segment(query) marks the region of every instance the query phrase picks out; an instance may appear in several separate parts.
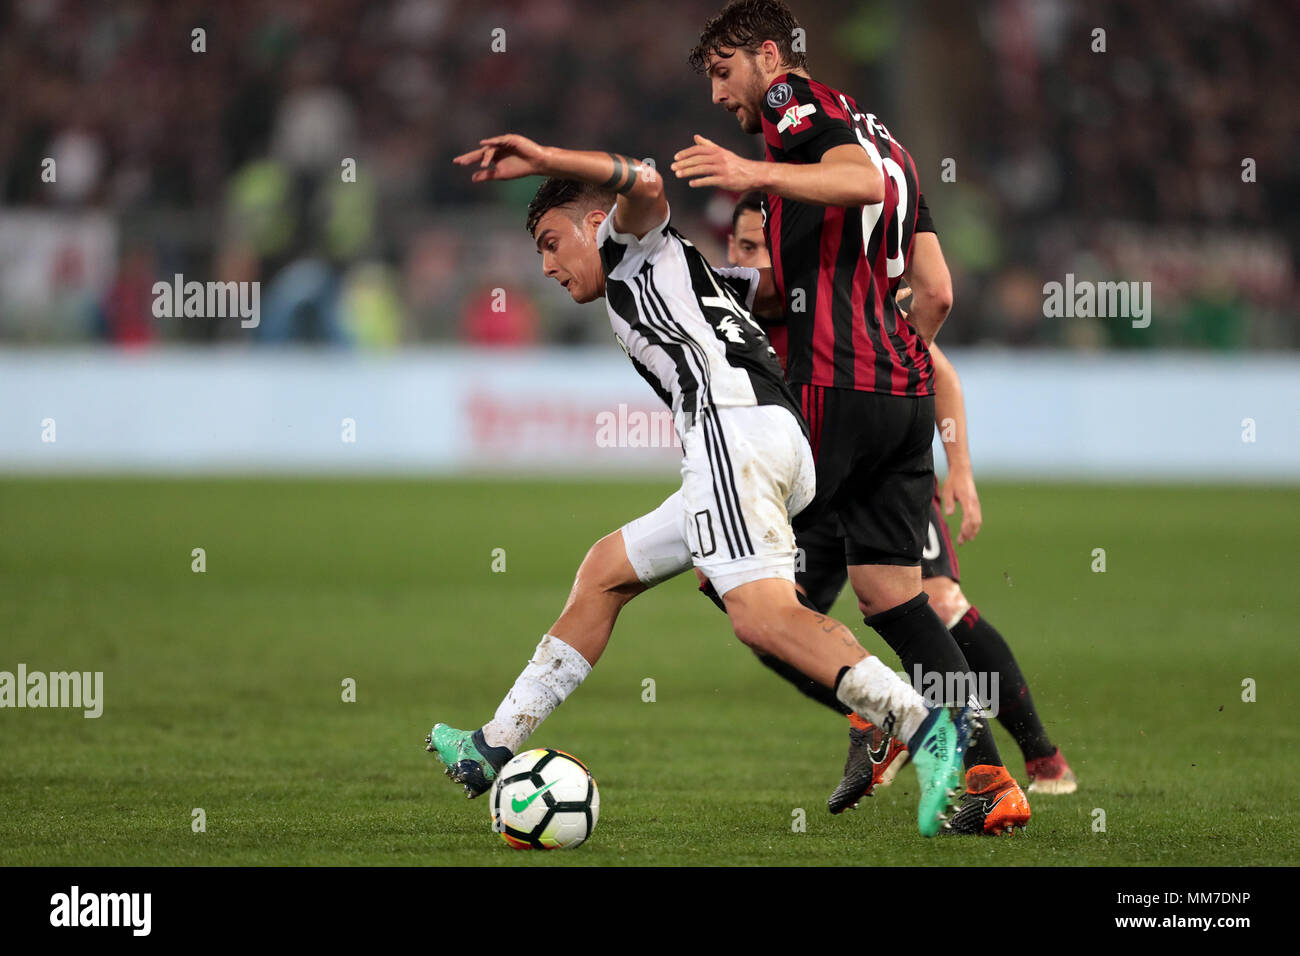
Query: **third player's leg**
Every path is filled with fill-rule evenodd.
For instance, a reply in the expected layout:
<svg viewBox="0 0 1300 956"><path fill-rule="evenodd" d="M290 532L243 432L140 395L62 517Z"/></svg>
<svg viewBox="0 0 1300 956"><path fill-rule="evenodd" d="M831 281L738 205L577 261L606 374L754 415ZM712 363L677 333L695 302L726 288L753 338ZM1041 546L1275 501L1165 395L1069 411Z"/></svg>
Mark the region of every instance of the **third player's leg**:
<svg viewBox="0 0 1300 956"><path fill-rule="evenodd" d="M982 680L981 699L1015 740L1025 759L1027 772L1036 789L1052 792L1072 792L1076 784L1068 764L1050 739L1039 716L1026 678L1007 641L968 599L960 585L960 570L956 549L941 506L940 487L936 481L922 563L923 584L931 606L949 629L978 682Z"/></svg>
<svg viewBox="0 0 1300 956"><path fill-rule="evenodd" d="M935 610L946 623L982 688L983 702L1015 740L1023 755L1031 780L1045 775L1053 778L1052 786L1060 788L1059 792L1071 792L1074 784L1073 774L1047 733L1037 709L1026 678L1010 646L1001 634L968 600L958 583L951 578L939 576L924 579L925 589ZM1040 782L1039 790L1048 787Z"/></svg>
<svg viewBox="0 0 1300 956"><path fill-rule="evenodd" d="M970 609L971 605L965 596L959 584L949 576L924 577L922 584L929 599L929 604L948 628L952 629Z"/></svg>

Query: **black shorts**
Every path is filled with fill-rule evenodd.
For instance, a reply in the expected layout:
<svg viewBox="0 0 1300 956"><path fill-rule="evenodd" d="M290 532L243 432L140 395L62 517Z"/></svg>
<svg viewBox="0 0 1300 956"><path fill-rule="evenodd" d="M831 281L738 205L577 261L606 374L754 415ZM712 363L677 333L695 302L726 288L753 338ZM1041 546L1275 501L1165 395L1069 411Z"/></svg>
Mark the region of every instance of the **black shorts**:
<svg viewBox="0 0 1300 956"><path fill-rule="evenodd" d="M930 512L926 543L923 549L921 566L923 578L947 577L959 582L959 564L948 523L942 511L940 493L940 486L936 478Z"/></svg>
<svg viewBox="0 0 1300 956"><path fill-rule="evenodd" d="M934 398L914 398L823 386L799 385L796 390L808 425L817 466L817 490L815 500L793 520L796 533L835 516L843 533L846 564L920 566L927 544L932 503L936 492L931 448L934 432Z"/></svg>
<svg viewBox="0 0 1300 956"><path fill-rule="evenodd" d="M827 514L815 524L800 531L797 536L796 581L820 611L829 613L846 584L847 572L844 530L836 514ZM959 564L951 534L941 509L939 484L936 479L928 524L926 543L922 551L921 568L924 580L943 576L959 582Z"/></svg>

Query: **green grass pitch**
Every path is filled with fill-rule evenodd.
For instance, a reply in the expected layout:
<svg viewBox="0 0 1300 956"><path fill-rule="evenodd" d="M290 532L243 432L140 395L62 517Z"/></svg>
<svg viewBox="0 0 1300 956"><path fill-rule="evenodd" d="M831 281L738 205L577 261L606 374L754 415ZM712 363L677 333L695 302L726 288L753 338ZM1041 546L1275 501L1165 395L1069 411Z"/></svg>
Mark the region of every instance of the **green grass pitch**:
<svg viewBox="0 0 1300 956"><path fill-rule="evenodd" d="M1016 649L1046 723L1082 781L1078 795L1036 798L1029 831L1010 839L920 838L915 832L912 770L857 811L831 818L824 803L842 768L847 726L760 667L686 576L632 602L595 672L533 739L580 755L601 786L601 821L588 845L569 853L513 852L489 831L486 801L468 802L423 749L422 738L436 718L469 728L486 720L564 601L576 567L592 540L659 503L670 485L572 481L0 480L0 669L104 671L104 715L95 721L71 710L0 709L0 864L74 865L383 864L736 864L1257 865L1298 863L1297 810L1296 529L1300 527L1300 494L1294 489L984 484L985 531L960 551L965 591ZM844 599L836 610L871 650L898 664ZM1001 751L1023 782L1021 755L999 727ZM206 573L191 571L192 548L206 549ZM1106 573L1092 572L1093 548L1105 548ZM343 679L356 680L356 703L342 701ZM206 833L192 831L193 809L206 813ZM505 573L492 572L495 548L505 549ZM1242 701L1245 678L1255 681L1256 702ZM644 679L655 680L655 702L642 701ZM806 832L793 832L797 809L806 810Z"/></svg>

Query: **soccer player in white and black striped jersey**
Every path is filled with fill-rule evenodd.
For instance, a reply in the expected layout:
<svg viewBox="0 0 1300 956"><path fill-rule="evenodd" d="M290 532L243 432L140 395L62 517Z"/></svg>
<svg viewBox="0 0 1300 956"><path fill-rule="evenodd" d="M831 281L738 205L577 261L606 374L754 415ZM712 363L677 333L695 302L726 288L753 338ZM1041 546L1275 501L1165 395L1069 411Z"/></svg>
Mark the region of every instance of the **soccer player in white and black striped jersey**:
<svg viewBox="0 0 1300 956"><path fill-rule="evenodd" d="M813 499L816 473L806 432L773 350L749 311L757 298L772 298L776 292L756 269L713 269L695 247L672 227L661 178L650 164L611 153L547 148L519 135L488 138L454 162L474 168L473 181L483 182L535 175L548 177L529 207L527 226L542 259L542 269L580 303L603 297L616 338L640 374L672 410L683 449L682 487L657 508L598 541L583 560L566 606L489 722L473 732L436 724L425 741L471 798L481 793L539 725L585 678L606 647L619 612L634 596L694 566L711 580L742 643L786 662L834 691L847 706L910 739L921 790L917 824L923 836L937 834L956 786L971 713L928 707L917 692L859 644L847 627L801 604L794 585L794 540L790 520Z"/></svg>

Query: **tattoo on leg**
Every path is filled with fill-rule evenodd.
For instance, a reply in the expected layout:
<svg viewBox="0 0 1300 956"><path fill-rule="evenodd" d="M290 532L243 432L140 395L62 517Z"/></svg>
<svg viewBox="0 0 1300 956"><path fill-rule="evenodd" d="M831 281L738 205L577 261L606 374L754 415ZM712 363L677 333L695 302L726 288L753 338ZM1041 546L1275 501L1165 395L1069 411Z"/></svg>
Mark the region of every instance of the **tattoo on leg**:
<svg viewBox="0 0 1300 956"><path fill-rule="evenodd" d="M812 612L815 619L820 626L823 633L832 634L838 633L842 644L847 647L861 647L856 638L846 625L817 612Z"/></svg>
<svg viewBox="0 0 1300 956"><path fill-rule="evenodd" d="M834 633L838 628L847 631L843 624L817 612L813 612L814 617L817 622L825 633Z"/></svg>

